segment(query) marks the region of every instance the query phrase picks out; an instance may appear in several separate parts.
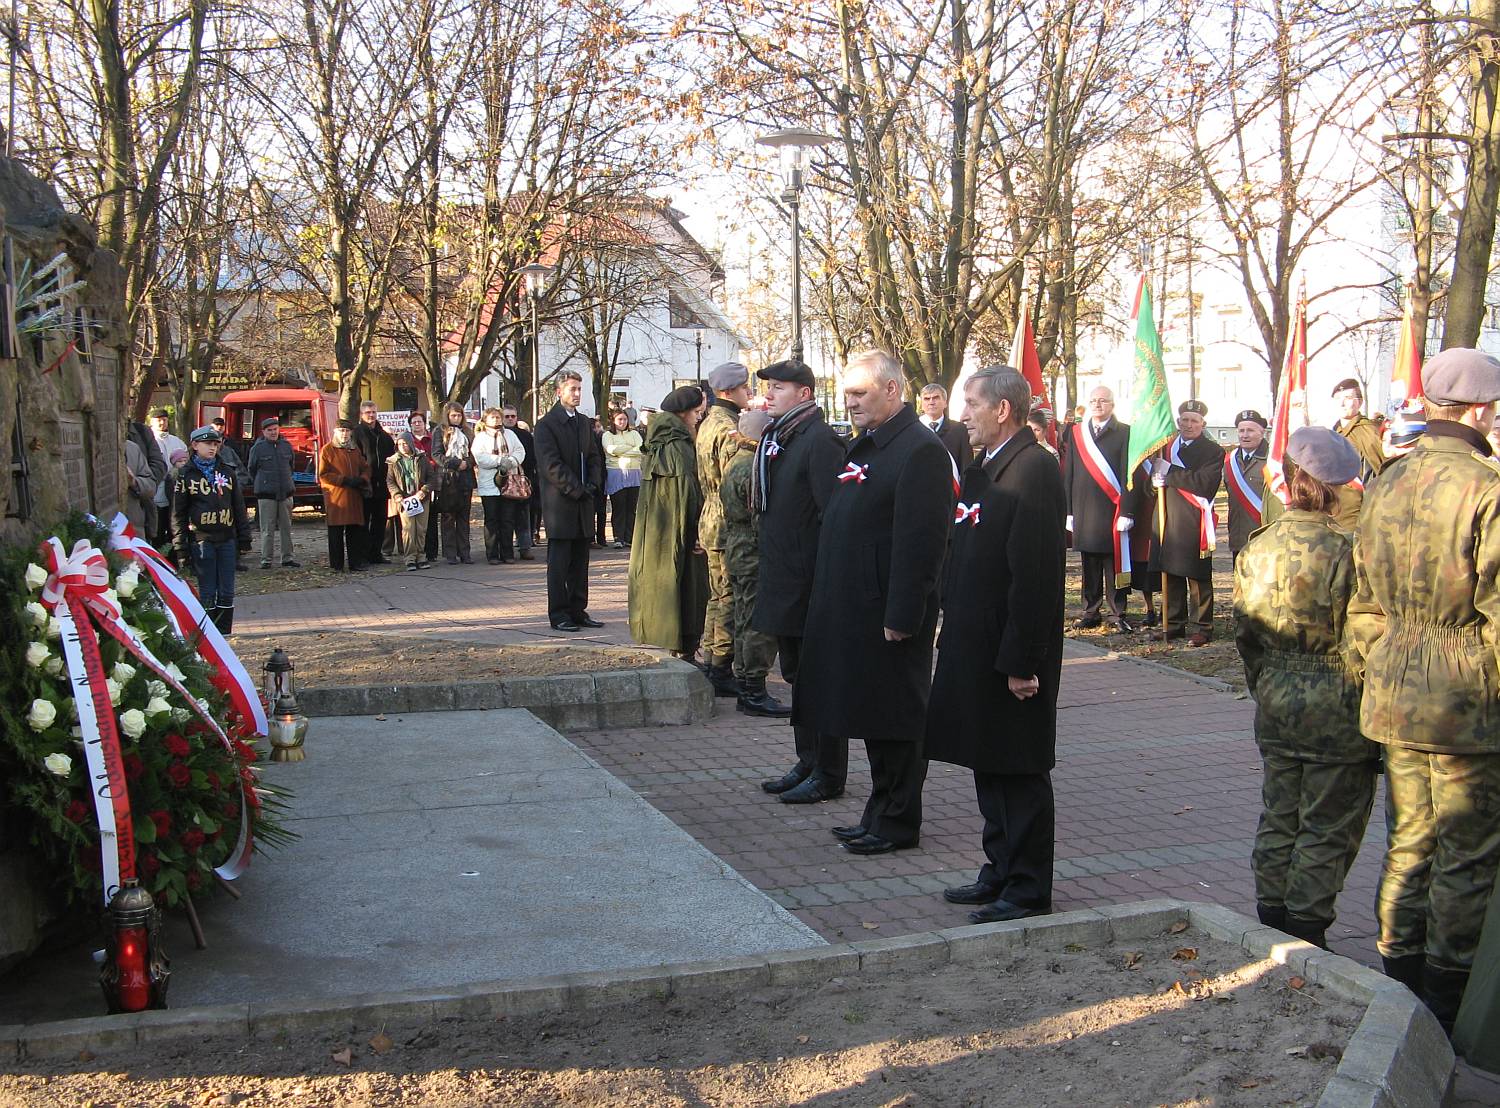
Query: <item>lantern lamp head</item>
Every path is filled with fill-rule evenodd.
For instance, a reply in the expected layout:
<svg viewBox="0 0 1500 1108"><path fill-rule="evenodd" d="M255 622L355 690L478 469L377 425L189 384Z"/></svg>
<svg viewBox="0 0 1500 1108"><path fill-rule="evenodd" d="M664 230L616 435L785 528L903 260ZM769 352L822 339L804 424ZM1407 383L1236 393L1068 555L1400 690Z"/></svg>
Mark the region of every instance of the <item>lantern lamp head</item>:
<svg viewBox="0 0 1500 1108"><path fill-rule="evenodd" d="M308 725L307 717L301 713L295 694L294 667L287 653L279 647L274 649L264 668L266 674L265 697L268 719L268 737L271 747L271 761L299 761L305 759L304 741Z"/></svg>

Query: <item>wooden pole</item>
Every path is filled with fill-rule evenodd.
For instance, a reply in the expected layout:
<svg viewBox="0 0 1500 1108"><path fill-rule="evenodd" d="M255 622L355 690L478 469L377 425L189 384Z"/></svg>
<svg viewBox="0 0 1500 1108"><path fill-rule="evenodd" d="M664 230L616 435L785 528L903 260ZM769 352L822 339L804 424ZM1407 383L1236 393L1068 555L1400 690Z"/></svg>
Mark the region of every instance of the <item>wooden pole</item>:
<svg viewBox="0 0 1500 1108"><path fill-rule="evenodd" d="M192 932L196 948L200 950L206 949L206 937L190 895L185 894L184 903L189 925Z"/></svg>

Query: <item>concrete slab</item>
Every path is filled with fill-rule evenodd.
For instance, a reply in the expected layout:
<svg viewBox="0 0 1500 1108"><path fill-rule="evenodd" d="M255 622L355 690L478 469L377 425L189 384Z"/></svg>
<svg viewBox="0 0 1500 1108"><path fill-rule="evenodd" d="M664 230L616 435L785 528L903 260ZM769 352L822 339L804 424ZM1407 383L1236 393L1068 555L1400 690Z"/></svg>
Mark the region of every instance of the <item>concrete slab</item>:
<svg viewBox="0 0 1500 1108"><path fill-rule="evenodd" d="M194 951L179 920L171 919L167 937L174 970L169 997L174 1006L280 1002L709 959L824 946L823 940L556 732L522 709L315 720L305 762L267 766L263 778L296 790L291 825L303 838L255 863L238 884L244 899L219 898L200 909L210 949ZM97 1015L101 1002L85 953L76 949L37 959L0 987L0 1023Z"/></svg>

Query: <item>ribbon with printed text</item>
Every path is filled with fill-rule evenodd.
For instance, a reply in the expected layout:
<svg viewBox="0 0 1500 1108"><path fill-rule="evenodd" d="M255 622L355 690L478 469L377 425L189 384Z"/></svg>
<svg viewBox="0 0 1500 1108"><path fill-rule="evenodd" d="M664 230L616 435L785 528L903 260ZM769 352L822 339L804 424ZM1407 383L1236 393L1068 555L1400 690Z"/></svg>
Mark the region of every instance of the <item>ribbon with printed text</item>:
<svg viewBox="0 0 1500 1108"><path fill-rule="evenodd" d="M1072 429L1075 450L1089 476L1112 503L1114 510L1111 526L1114 563L1114 582L1116 589L1129 586L1132 556L1129 531L1122 531L1117 527L1121 516L1122 493L1119 480L1084 421L1075 422Z"/></svg>
<svg viewBox="0 0 1500 1108"><path fill-rule="evenodd" d="M1229 491L1239 505L1251 518L1254 526L1258 527L1262 521L1263 497L1256 493L1240 463L1240 450L1233 450L1229 452L1227 472Z"/></svg>
<svg viewBox="0 0 1500 1108"><path fill-rule="evenodd" d="M1216 533L1217 523L1212 499L1198 496L1185 489L1174 489L1193 507L1199 518L1199 549L1200 557L1209 558L1216 548ZM1169 455L1171 464L1184 469L1188 468L1179 457L1183 439L1179 436L1173 440Z"/></svg>

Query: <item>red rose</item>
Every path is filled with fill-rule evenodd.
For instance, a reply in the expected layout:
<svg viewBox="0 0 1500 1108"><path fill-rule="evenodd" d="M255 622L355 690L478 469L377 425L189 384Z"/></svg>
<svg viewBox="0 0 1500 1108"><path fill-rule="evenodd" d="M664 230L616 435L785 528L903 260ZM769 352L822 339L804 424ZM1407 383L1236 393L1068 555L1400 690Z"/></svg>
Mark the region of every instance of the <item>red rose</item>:
<svg viewBox="0 0 1500 1108"><path fill-rule="evenodd" d="M167 772L168 777L173 786L177 788L185 788L191 781L191 772L188 766L180 761L174 761L169 766Z"/></svg>
<svg viewBox="0 0 1500 1108"><path fill-rule="evenodd" d="M183 833L180 840L183 847L190 853L196 853L206 840L203 832L195 827Z"/></svg>
<svg viewBox="0 0 1500 1108"><path fill-rule="evenodd" d="M192 870L187 874L186 881L187 886L190 891L198 891L202 884L202 878L200 873L196 870Z"/></svg>
<svg viewBox="0 0 1500 1108"><path fill-rule="evenodd" d="M164 810L156 810L149 813L149 817L155 826L158 839L165 838L170 832L172 824L170 813Z"/></svg>
<svg viewBox="0 0 1500 1108"><path fill-rule="evenodd" d="M243 741L237 740L233 740L235 751L241 761L247 763L252 763L257 759L257 754L254 748Z"/></svg>
<svg viewBox="0 0 1500 1108"><path fill-rule="evenodd" d="M216 792L221 789L221 781L218 775L212 771L207 771L206 776L207 780L211 788Z"/></svg>
<svg viewBox="0 0 1500 1108"><path fill-rule="evenodd" d="M240 813L240 805L237 801L232 800L226 804L223 810L223 814L228 818L237 818Z"/></svg>
<svg viewBox="0 0 1500 1108"><path fill-rule="evenodd" d="M74 799L66 807L64 811L65 818L75 824L80 823L86 818L89 812L88 806L82 800Z"/></svg>
<svg viewBox="0 0 1500 1108"><path fill-rule="evenodd" d="M131 752L124 755L123 759L125 775L129 781L139 780L144 772L144 763L138 754Z"/></svg>
<svg viewBox="0 0 1500 1108"><path fill-rule="evenodd" d="M160 869L160 863L158 858L152 853L142 853L139 862L139 868L142 874L147 877L154 877Z"/></svg>
<svg viewBox="0 0 1500 1108"><path fill-rule="evenodd" d="M179 758L187 757L191 752L191 748L187 740L181 734L173 733L164 737L163 744L168 753Z"/></svg>

